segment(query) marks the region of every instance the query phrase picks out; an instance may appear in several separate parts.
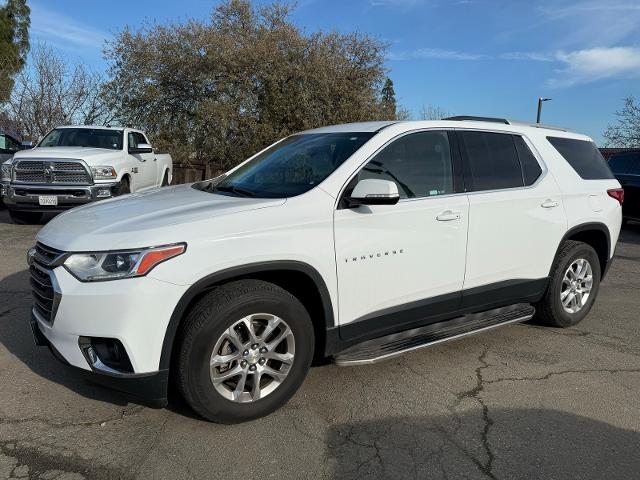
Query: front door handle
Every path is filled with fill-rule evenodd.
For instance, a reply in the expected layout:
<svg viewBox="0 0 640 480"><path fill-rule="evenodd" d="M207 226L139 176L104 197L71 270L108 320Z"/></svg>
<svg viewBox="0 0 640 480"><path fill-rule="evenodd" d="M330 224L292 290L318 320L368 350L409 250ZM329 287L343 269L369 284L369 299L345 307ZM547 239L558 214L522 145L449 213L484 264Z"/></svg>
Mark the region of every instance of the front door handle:
<svg viewBox="0 0 640 480"><path fill-rule="evenodd" d="M436 219L439 221L451 221L460 219L462 217L462 213L458 211L456 211L446 210L437 216Z"/></svg>
<svg viewBox="0 0 640 480"><path fill-rule="evenodd" d="M540 205L544 208L553 208L559 206L559 202L554 200L548 199L547 199Z"/></svg>

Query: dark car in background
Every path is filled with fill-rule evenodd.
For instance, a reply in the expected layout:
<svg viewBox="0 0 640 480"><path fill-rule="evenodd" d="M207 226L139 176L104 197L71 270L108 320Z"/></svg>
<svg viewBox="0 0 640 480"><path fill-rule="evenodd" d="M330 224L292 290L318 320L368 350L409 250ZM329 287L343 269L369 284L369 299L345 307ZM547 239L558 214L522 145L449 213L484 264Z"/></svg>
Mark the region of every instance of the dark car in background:
<svg viewBox="0 0 640 480"><path fill-rule="evenodd" d="M622 210L624 221L633 220L640 221L640 149L615 153L609 157L609 166L616 178L620 183L624 190L624 201Z"/></svg>

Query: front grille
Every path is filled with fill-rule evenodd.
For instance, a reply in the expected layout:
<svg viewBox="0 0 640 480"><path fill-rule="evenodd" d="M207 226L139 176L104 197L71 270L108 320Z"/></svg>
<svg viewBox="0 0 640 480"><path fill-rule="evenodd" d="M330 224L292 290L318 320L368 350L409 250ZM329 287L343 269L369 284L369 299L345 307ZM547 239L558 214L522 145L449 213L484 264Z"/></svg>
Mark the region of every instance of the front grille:
<svg viewBox="0 0 640 480"><path fill-rule="evenodd" d="M49 322L51 322L53 315L54 298L55 294L49 273L47 273L34 264L30 268L32 293L34 300L34 307L43 318Z"/></svg>
<svg viewBox="0 0 640 480"><path fill-rule="evenodd" d="M51 184L64 184L87 185L91 184L91 176L89 172L82 163L75 161L47 161L23 160L16 163L14 169L15 175L14 180L17 182L28 183Z"/></svg>
<svg viewBox="0 0 640 480"><path fill-rule="evenodd" d="M64 257L64 252L54 249L38 243L35 248L35 253L33 257L33 261L29 269L31 277L30 282L32 289L32 293L34 300L34 307L38 314L52 324L58 306L60 301L60 294L55 291L53 283L53 277L50 268L53 266L57 266Z"/></svg>
<svg viewBox="0 0 640 480"><path fill-rule="evenodd" d="M35 249L35 260L44 267L48 267L52 265L64 252L46 246L40 243L37 243Z"/></svg>

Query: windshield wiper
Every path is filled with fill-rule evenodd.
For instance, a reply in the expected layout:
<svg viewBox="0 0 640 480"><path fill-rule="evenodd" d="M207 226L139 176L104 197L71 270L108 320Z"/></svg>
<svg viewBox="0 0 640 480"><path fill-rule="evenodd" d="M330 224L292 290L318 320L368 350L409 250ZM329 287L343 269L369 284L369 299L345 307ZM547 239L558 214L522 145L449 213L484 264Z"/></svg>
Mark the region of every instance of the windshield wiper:
<svg viewBox="0 0 640 480"><path fill-rule="evenodd" d="M212 189L213 192L218 191L229 192L234 193L240 196L247 197L254 197L255 193L249 190L238 187L234 185L224 185L220 186L213 186Z"/></svg>

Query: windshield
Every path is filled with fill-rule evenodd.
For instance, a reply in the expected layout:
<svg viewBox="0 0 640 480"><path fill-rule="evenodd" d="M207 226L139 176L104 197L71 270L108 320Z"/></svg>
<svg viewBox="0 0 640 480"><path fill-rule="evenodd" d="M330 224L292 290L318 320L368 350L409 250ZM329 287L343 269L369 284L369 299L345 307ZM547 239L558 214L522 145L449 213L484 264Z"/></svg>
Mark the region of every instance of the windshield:
<svg viewBox="0 0 640 480"><path fill-rule="evenodd" d="M300 134L289 137L266 150L247 163L217 181L201 186L210 191L240 196L271 198L280 198L296 196L306 192L320 183L374 135L375 131L364 133L340 133Z"/></svg>
<svg viewBox="0 0 640 480"><path fill-rule="evenodd" d="M59 128L53 130L47 134L38 146L41 147L79 147L98 148L116 150L122 150L123 134L122 130L79 128Z"/></svg>

